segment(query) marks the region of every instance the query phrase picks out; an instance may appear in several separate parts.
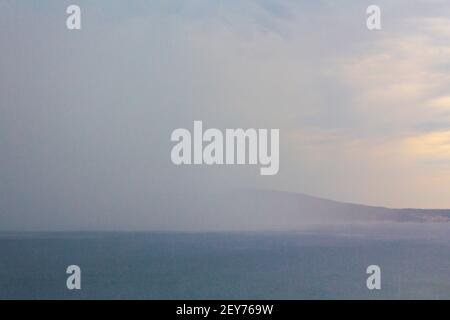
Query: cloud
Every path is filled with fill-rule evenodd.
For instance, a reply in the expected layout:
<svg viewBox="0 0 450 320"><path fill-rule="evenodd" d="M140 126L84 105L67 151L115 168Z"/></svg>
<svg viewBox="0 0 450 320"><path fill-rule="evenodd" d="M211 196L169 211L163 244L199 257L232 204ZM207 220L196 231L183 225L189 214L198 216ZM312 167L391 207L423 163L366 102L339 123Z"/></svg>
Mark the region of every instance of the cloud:
<svg viewBox="0 0 450 320"><path fill-rule="evenodd" d="M248 185L308 193L346 201L393 206L450 206L449 195L440 190L449 190L447 151L446 133L449 127L448 101L450 96L450 59L448 1L442 1L438 10L429 9L428 1L381 2L383 29L373 34L365 28L365 5L355 1L342 6L334 1L310 2L286 1L197 1L187 5L185 1L140 1L126 4L122 1L79 1L83 11L83 31L70 34L64 27L64 6L56 2L35 1L31 7L14 1L0 2L0 40L3 44L0 62L0 138L2 187L2 223L44 223L52 221L68 225L85 223L119 225L127 222L138 224L171 225L163 205L173 194L183 195L183 188L203 190L219 184L234 187ZM206 127L227 128L280 128L281 142L280 174L264 179L249 168L174 168L170 161L170 133L176 128L192 126L192 120L203 120ZM170 201L175 209L178 202Z"/></svg>
<svg viewBox="0 0 450 320"><path fill-rule="evenodd" d="M449 63L450 49L450 44L435 44L435 36L419 34L399 34L383 39L373 46L372 51L351 59L343 64L342 69L343 80L354 89L354 111L361 115L361 119L366 127L370 128L370 134L383 135L379 130L385 130L385 134L402 134L417 127L420 123L435 120L437 110L430 108L430 100L434 106L439 98L439 104L443 103L441 95L450 88L450 73L442 65ZM417 24L421 25L420 19Z"/></svg>
<svg viewBox="0 0 450 320"><path fill-rule="evenodd" d="M321 187L309 186L314 194L352 201L359 199L366 203L395 206L446 207L450 205L448 197L440 191L450 189L449 135L450 119L449 109L450 68L449 19L436 17L421 17L415 13L386 26L376 37L371 34L366 35L370 40L359 42L357 46L349 47L347 54L330 57L325 66L328 70L327 77L334 80L345 94L340 94L340 99L333 101L321 101L319 107L324 108L324 103L329 103L346 118L346 126L335 126L339 118L334 119L334 126L327 126L326 118L322 117L315 125L304 125L291 131L289 149L296 153L294 157L303 168L296 178L301 182L303 176L309 183L315 178L322 182ZM322 95L326 96L326 87L322 86ZM327 83L321 77L321 84Z"/></svg>
<svg viewBox="0 0 450 320"><path fill-rule="evenodd" d="M411 155L416 156L430 160L439 160L450 161L450 130L446 131L437 131L423 134L418 136L412 137L405 139L404 144L407 153ZM449 168L450 168L450 163L448 164Z"/></svg>
<svg viewBox="0 0 450 320"><path fill-rule="evenodd" d="M433 98L433 99L429 101L429 106L436 109L444 111L450 110L450 96L440 96L442 97Z"/></svg>

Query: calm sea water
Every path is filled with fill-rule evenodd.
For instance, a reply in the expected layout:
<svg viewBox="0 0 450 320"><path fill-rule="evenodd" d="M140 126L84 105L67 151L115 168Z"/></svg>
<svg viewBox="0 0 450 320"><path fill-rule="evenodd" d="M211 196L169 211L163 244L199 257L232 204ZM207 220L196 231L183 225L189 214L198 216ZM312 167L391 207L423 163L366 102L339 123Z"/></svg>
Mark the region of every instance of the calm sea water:
<svg viewBox="0 0 450 320"><path fill-rule="evenodd" d="M396 224L392 225L329 227L316 228L301 232L233 233L11 233L0 233L0 299L188 299L345 299L352 298L375 299L383 298L430 299L450 299L450 224ZM66 267L72 264L80 265L82 272L82 291L70 291L66 289ZM382 290L370 292L366 287L366 267L372 264L378 264L382 270Z"/></svg>

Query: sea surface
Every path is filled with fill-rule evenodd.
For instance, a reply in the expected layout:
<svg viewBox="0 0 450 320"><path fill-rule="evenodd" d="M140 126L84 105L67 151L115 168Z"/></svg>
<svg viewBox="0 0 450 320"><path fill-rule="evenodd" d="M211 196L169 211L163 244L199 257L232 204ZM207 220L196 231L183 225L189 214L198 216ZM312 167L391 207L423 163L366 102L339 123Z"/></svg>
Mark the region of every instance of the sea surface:
<svg viewBox="0 0 450 320"><path fill-rule="evenodd" d="M212 233L178 232L69 232L47 233L0 233L0 299L353 299L450 299L450 223L427 224L391 224L330 226L311 227L301 231L283 232L216 232ZM66 287L66 267L74 264L80 266L82 271L81 290L70 291ZM368 290L366 286L366 267L374 264L381 267L381 290Z"/></svg>

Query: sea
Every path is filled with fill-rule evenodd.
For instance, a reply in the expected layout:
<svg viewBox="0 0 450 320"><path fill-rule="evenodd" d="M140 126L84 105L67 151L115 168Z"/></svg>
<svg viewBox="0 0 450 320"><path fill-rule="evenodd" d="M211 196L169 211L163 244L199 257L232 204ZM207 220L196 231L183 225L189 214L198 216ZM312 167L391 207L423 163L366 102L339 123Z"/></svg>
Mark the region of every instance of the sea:
<svg viewBox="0 0 450 320"><path fill-rule="evenodd" d="M450 223L392 223L319 226L309 226L302 230L285 231L207 232L0 232L0 299L260 299L450 299ZM69 276L66 272L68 265L78 265L81 270L81 290L69 290L65 284ZM380 267L380 289L368 289L366 282L369 275L366 268L372 264Z"/></svg>

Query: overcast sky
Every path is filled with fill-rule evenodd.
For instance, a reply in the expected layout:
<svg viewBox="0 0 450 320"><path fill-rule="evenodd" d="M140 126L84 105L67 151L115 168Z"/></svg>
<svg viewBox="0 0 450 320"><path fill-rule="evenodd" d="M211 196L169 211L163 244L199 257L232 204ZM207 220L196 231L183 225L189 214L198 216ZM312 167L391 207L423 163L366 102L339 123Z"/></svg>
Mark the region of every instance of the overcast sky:
<svg viewBox="0 0 450 320"><path fill-rule="evenodd" d="M117 226L130 217L152 215L152 224L169 223L160 208L160 201L176 202L174 194L182 194L184 189L202 191L217 187L256 187L297 192L333 199L380 206L450 208L450 4L449 0L375 1L382 9L382 31L366 30L366 9L372 2L356 1L223 1L76 1L82 11L82 31L68 31L65 26L67 1L22 1L2 0L0 5L0 226L4 229L27 229L62 226L80 228L89 223L101 225L111 219ZM259 166L177 167L170 160L170 133L177 128L192 128L193 120L202 120L205 128L280 128L280 171L276 176L259 176Z"/></svg>

